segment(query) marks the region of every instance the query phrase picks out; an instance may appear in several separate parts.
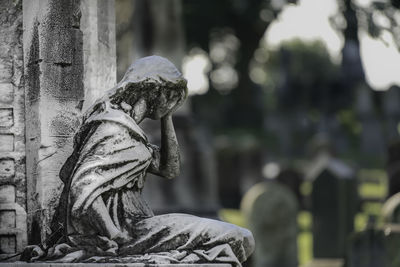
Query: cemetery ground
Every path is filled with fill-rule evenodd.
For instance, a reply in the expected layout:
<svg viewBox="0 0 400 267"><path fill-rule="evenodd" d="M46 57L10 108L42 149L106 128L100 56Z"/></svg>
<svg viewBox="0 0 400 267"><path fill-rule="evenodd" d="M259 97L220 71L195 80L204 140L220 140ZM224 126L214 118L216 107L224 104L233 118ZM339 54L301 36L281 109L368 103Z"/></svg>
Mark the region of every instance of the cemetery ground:
<svg viewBox="0 0 400 267"><path fill-rule="evenodd" d="M362 169L357 172L358 192L359 198L358 211L354 219L354 231L353 236L369 228L375 227L377 229L382 229L384 222L381 209L387 196L388 180L385 170L381 169ZM312 221L312 215L310 210L303 209L298 212L297 220L298 226L297 244L298 246L298 256L299 266L306 266L313 258L313 244ZM219 213L220 218L227 221L243 227L247 226L246 220L241 211L237 209L221 209ZM312 183L309 181L304 181L301 186L301 194L306 199L310 197L312 190Z"/></svg>

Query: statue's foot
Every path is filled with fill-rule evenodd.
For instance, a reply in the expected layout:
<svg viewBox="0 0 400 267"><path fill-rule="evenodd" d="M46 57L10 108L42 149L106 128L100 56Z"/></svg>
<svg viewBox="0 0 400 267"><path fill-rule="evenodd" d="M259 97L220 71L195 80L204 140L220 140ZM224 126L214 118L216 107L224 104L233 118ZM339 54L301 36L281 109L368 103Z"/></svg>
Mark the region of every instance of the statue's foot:
<svg viewBox="0 0 400 267"><path fill-rule="evenodd" d="M119 231L116 235L111 238L114 241L119 245L122 245L126 243L131 240L131 237L125 232Z"/></svg>

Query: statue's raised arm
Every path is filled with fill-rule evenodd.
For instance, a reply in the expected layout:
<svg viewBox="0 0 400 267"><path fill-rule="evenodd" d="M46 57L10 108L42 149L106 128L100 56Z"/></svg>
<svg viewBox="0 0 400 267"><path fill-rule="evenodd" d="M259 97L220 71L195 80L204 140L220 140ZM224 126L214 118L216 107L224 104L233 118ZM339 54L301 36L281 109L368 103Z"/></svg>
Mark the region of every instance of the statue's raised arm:
<svg viewBox="0 0 400 267"><path fill-rule="evenodd" d="M53 232L47 248L42 247L42 255L34 260L68 262L139 262L154 263L165 262L167 258L177 262L191 263L196 262L228 262L240 266L254 250L254 239L248 230L230 224L183 214L170 214L155 216L141 195L147 171L166 178L173 178L179 175L180 165L178 144L171 115L184 101L187 95L186 81L172 63L162 57L152 56L138 60L132 64L121 81L90 107L83 117L82 125L75 135L73 152L60 171L60 177L64 183L64 189L52 224ZM138 125L145 119L161 120L161 149L148 142L146 135ZM38 251L37 247L28 247L23 258L33 260L30 251Z"/></svg>

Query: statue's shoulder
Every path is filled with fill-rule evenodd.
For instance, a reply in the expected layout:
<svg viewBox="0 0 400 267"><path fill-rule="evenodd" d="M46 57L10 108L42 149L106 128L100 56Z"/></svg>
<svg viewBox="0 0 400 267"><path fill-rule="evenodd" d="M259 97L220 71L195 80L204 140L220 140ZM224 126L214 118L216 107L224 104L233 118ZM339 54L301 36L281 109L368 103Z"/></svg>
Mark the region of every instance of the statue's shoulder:
<svg viewBox="0 0 400 267"><path fill-rule="evenodd" d="M124 112L119 110L113 109L107 109L102 112L93 115L87 118L83 123L84 127L90 127L90 125L97 125L97 131L104 131L110 134L113 132L117 133L126 132L136 139L140 139L147 142L147 138L144 132L133 119Z"/></svg>

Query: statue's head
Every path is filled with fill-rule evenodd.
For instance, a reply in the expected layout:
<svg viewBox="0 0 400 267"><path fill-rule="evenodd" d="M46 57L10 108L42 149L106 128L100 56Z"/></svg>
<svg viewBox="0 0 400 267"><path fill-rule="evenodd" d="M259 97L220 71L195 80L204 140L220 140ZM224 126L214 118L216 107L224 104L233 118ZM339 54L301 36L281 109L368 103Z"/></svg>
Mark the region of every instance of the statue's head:
<svg viewBox="0 0 400 267"><path fill-rule="evenodd" d="M174 109L181 105L187 96L187 82L177 68L171 62L164 58L159 56L148 56L140 59L134 62L128 69L121 81L113 88L109 90L104 98L109 99L112 104L128 109L138 101L143 99L146 103L148 112L147 118L158 119Z"/></svg>

